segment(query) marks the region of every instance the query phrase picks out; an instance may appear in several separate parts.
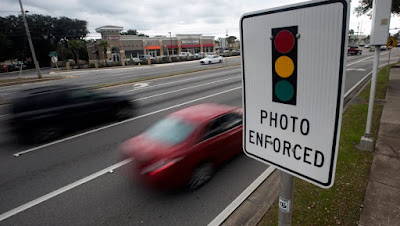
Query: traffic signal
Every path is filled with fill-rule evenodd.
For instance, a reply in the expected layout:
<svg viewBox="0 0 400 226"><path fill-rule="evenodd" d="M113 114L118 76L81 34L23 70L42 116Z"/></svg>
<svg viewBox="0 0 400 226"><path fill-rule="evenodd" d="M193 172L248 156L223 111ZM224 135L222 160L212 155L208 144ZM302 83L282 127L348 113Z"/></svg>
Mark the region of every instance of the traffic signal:
<svg viewBox="0 0 400 226"><path fill-rule="evenodd" d="M273 28L272 31L272 82L273 102L281 103L285 104L296 105L297 95L297 39L296 35L298 31L298 26L292 26L290 27Z"/></svg>

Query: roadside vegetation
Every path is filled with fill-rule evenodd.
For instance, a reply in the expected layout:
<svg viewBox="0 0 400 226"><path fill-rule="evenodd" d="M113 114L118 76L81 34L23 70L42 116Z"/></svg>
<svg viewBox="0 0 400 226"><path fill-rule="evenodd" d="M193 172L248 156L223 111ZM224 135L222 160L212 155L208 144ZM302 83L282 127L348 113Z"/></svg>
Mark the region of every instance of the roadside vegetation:
<svg viewBox="0 0 400 226"><path fill-rule="evenodd" d="M329 189L323 189L299 179L295 179L295 185L293 205L293 217L292 224L297 225L358 225L367 184L373 157L373 153L359 150L356 147L359 143L361 136L364 134L368 108L369 88L369 84L351 104L343 115L335 180L334 186ZM386 66L378 74L376 90L376 99L380 102L385 99L388 80L386 73ZM278 225L278 203L276 199L275 203L264 216L258 225ZM372 133L376 141L379 128L383 105L379 104L375 104L374 109L372 128Z"/></svg>

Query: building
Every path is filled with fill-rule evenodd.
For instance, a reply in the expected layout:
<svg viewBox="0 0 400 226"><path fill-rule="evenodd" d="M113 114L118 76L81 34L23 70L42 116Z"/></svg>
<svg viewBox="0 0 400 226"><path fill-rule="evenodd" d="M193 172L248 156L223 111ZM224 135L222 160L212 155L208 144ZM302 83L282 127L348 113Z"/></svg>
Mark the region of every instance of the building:
<svg viewBox="0 0 400 226"><path fill-rule="evenodd" d="M103 61L105 59L109 62L116 62L121 61L124 66L124 59L136 57L143 54L149 54L155 57L160 56L177 55L181 52L189 52L193 53L206 52L215 52L215 43L214 36L204 36L200 34L177 34L176 37L159 36L151 37L132 35L120 35L120 33L123 29L123 27L106 25L98 28L97 27L96 32L101 33L101 40L108 40L109 45L104 52L103 47L99 46L100 40L97 41L87 46L90 61L97 60Z"/></svg>

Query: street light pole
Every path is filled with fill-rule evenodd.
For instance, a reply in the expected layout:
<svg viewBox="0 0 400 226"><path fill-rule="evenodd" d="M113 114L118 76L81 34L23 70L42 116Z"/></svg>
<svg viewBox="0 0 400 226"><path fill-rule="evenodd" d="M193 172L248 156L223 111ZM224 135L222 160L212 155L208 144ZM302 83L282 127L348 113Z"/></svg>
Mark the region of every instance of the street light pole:
<svg viewBox="0 0 400 226"><path fill-rule="evenodd" d="M41 79L42 77L38 62L37 61L35 51L33 45L32 40L28 26L27 21L25 15L25 11L24 13L23 6L21 0L19 0L21 10L23 19L26 32L28 40L30 47L36 70L37 74L38 74L38 78Z"/></svg>
<svg viewBox="0 0 400 226"><path fill-rule="evenodd" d="M172 42L171 32L169 32L170 38L171 54L171 57L173 55L173 51Z"/></svg>
<svg viewBox="0 0 400 226"><path fill-rule="evenodd" d="M172 41L171 32L169 32L170 38L170 43L171 51L171 55L169 56L170 60L169 58L170 62L171 63L172 63L173 49L172 45ZM169 51L168 49L168 53L169 55Z"/></svg>

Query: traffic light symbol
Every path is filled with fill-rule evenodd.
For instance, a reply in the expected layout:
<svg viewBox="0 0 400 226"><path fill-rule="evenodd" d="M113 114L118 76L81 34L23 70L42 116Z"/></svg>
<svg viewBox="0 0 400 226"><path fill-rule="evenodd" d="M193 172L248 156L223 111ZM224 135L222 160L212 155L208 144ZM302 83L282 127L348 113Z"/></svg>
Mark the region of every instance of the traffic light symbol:
<svg viewBox="0 0 400 226"><path fill-rule="evenodd" d="M272 81L273 102L281 103L285 104L296 105L297 97L297 40L296 35L298 31L298 26L292 26L290 27L273 28L272 31Z"/></svg>

